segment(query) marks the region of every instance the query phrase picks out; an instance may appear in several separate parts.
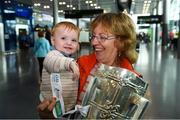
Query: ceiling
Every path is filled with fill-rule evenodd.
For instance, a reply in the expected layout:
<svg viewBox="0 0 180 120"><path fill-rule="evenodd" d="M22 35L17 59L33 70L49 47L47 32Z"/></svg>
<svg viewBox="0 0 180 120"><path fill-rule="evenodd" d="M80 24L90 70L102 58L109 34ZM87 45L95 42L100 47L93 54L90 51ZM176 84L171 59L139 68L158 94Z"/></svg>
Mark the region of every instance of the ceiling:
<svg viewBox="0 0 180 120"><path fill-rule="evenodd" d="M131 10L133 13L134 14L152 14L155 7L156 9L157 7L159 2L163 0L132 0L131 9ZM147 12L146 10L147 7Z"/></svg>
<svg viewBox="0 0 180 120"><path fill-rule="evenodd" d="M127 9L128 12L132 11L130 12L133 14L143 14L143 8L144 4L150 4L145 6L149 6L146 12L147 13L152 13L152 10L156 7L159 0L57 0L58 6L58 13L60 14L64 14L63 11L66 10L86 10L97 9L97 7L101 9L104 9L104 12L117 12L121 10L123 8ZM33 10L52 15L53 13L53 0L17 0L23 3L30 4L33 6Z"/></svg>

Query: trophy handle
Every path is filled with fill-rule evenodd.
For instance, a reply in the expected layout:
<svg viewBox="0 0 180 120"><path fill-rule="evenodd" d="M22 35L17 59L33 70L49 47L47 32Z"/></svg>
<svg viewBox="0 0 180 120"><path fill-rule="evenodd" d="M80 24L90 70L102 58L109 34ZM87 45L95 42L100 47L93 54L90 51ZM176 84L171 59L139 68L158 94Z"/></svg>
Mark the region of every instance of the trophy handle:
<svg viewBox="0 0 180 120"><path fill-rule="evenodd" d="M130 99L130 104L132 104L132 108L131 108L129 112L128 110L127 116L132 116L132 119L140 119L143 115L144 112L148 106L150 102L150 101L143 97L138 95L139 94L134 93L132 97Z"/></svg>

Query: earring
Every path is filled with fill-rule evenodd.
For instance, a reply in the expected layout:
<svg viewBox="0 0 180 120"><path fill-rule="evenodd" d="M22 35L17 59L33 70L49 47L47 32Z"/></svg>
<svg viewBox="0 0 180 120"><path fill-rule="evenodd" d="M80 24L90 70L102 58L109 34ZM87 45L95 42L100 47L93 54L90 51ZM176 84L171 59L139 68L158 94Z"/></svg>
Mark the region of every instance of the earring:
<svg viewBox="0 0 180 120"><path fill-rule="evenodd" d="M118 57L122 56L121 55L121 53L119 51Z"/></svg>

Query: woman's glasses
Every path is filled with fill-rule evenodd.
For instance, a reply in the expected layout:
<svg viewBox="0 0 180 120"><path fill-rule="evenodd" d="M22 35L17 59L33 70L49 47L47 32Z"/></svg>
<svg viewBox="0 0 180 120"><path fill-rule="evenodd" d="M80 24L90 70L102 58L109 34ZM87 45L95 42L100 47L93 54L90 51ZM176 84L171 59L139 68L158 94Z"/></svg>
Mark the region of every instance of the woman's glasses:
<svg viewBox="0 0 180 120"><path fill-rule="evenodd" d="M108 40L116 39L116 36L98 36L92 35L91 38L91 40L95 40L96 39L101 42L104 42Z"/></svg>

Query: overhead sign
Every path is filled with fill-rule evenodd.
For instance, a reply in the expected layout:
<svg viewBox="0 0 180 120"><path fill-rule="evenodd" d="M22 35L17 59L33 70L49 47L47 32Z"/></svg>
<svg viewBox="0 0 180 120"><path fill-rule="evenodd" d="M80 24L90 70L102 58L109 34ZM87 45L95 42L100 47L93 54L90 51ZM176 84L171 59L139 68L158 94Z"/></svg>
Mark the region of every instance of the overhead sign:
<svg viewBox="0 0 180 120"><path fill-rule="evenodd" d="M20 17L30 19L32 18L32 14L33 12L32 8L23 7L19 6L17 6L15 10L16 10L16 17Z"/></svg>
<svg viewBox="0 0 180 120"><path fill-rule="evenodd" d="M93 10L65 10L65 18L90 18L102 13L103 13L103 9L95 9Z"/></svg>
<svg viewBox="0 0 180 120"><path fill-rule="evenodd" d="M138 19L137 24L157 24L162 22L162 15L151 15L149 16L138 16Z"/></svg>

